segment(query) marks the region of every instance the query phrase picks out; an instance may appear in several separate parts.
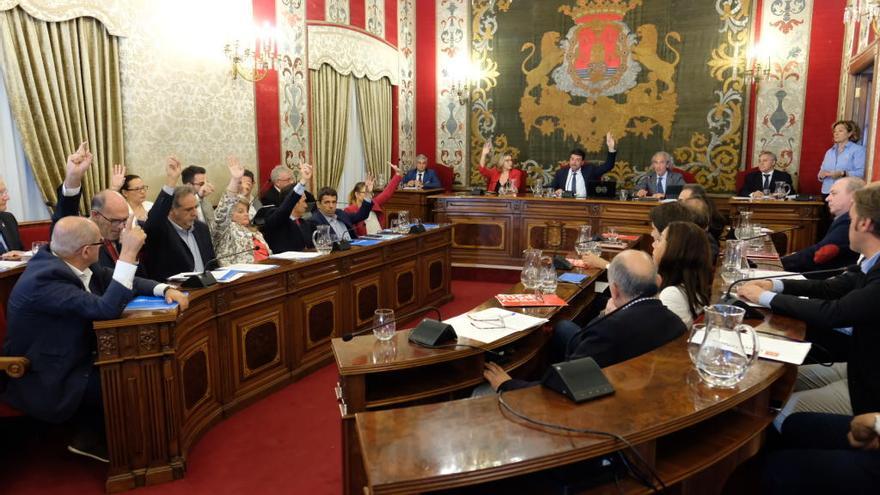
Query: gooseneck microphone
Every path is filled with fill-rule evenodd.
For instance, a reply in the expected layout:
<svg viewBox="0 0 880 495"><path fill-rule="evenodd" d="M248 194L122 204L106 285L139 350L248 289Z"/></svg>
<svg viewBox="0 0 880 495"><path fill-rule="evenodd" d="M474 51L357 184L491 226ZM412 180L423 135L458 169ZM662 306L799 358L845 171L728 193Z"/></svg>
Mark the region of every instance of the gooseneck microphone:
<svg viewBox="0 0 880 495"><path fill-rule="evenodd" d="M213 258L204 264L204 269L202 273L189 276L181 283L181 288L202 288L209 287L216 284L217 282L213 275L209 271L211 266L219 260L247 253L256 251L258 248L254 246L250 249L236 252Z"/></svg>
<svg viewBox="0 0 880 495"><path fill-rule="evenodd" d="M736 297L732 295L732 291L733 287L739 284L752 281L776 279L790 277L796 275L815 275L837 273L860 271L859 265L857 264L831 269L819 270L797 273L788 272L789 273L758 277L745 278L731 283L721 300L725 303L730 303L733 301L738 301Z"/></svg>

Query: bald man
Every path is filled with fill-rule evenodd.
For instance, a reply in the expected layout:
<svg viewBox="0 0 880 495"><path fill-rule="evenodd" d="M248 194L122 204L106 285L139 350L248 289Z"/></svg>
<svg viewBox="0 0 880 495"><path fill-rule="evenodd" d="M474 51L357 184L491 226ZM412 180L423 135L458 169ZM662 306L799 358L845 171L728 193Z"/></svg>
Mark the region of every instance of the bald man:
<svg viewBox="0 0 880 495"><path fill-rule="evenodd" d="M137 255L147 236L131 221L120 231L121 247L115 269L111 270L97 265L102 236L96 224L85 218L73 216L60 219L55 225L51 239L51 250L45 246L28 263L26 269L14 287L8 302L8 332L3 347L4 354L25 356L31 361L31 368L23 377L9 381L2 400L36 418L53 423L73 421L79 430L69 450L106 462L106 448L102 446L103 427L102 404L99 373L94 364L96 341L92 326L93 321L119 318L126 304L136 295L164 296L168 302L177 301L183 310L188 306L187 296L167 285L135 277Z"/></svg>
<svg viewBox="0 0 880 495"><path fill-rule="evenodd" d="M101 266L113 269L119 257L119 251L121 247L119 243L120 234L129 216L128 204L123 196L115 190L107 189L96 194L91 201L89 217L99 229L103 242L99 250L98 262ZM79 149L68 157L65 179L57 191L58 200L53 218L56 222L61 218L72 216L79 216L79 206L82 190L82 178L92 163L92 156L88 149L88 143L82 143ZM139 268L138 275L144 275L143 269Z"/></svg>
<svg viewBox="0 0 880 495"><path fill-rule="evenodd" d="M607 270L611 296L604 312L582 328L569 321L558 322L555 328L554 340L564 343L564 361L593 357L600 366L604 367L633 358L659 347L685 333L686 328L681 319L663 305L656 296L660 282L656 267L651 257L643 251L626 250L614 257ZM499 366L494 363L487 363L484 376L495 391L502 391L527 387L537 383L513 379Z"/></svg>

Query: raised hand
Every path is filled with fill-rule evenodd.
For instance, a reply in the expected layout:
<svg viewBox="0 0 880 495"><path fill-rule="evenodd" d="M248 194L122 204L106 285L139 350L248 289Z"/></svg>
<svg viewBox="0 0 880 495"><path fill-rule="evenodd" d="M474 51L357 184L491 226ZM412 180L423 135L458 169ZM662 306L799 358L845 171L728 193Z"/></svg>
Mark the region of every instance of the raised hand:
<svg viewBox="0 0 880 495"><path fill-rule="evenodd" d="M117 191L121 191L125 180L126 171L126 167L123 165L117 164L112 166L112 170L110 182L110 189Z"/></svg>
<svg viewBox="0 0 880 495"><path fill-rule="evenodd" d="M372 173L368 173L365 178L365 192L368 194L372 194L375 183L375 177Z"/></svg>
<svg viewBox="0 0 880 495"><path fill-rule="evenodd" d="M65 187L73 189L80 187L82 178L92 162L93 156L89 150L88 141L84 141L75 152L68 156L66 167L66 175L64 183Z"/></svg>
<svg viewBox="0 0 880 495"><path fill-rule="evenodd" d="M121 252L118 259L132 264L137 263L137 257L139 252L143 246L146 239L146 233L140 228L134 215L131 215L126 222L126 225L120 233Z"/></svg>
<svg viewBox="0 0 880 495"><path fill-rule="evenodd" d="M200 198L204 198L212 194L215 190L214 185L207 181L199 188L198 195Z"/></svg>
<svg viewBox="0 0 880 495"><path fill-rule="evenodd" d="M237 159L237 158L231 155L228 159L228 167L231 177L237 179L241 179L244 174L244 168Z"/></svg>
<svg viewBox="0 0 880 495"><path fill-rule="evenodd" d="M609 152L615 152L616 150L616 143L614 138L611 132L609 130L606 135L606 142L608 149Z"/></svg>
<svg viewBox="0 0 880 495"><path fill-rule="evenodd" d="M304 162L299 165L300 175L300 181L304 186L311 180L313 172L313 167L309 164Z"/></svg>
<svg viewBox="0 0 880 495"><path fill-rule="evenodd" d="M166 162L166 185L171 187L175 187L180 176L182 172L182 165L178 159L173 156L169 156Z"/></svg>
<svg viewBox="0 0 880 495"><path fill-rule="evenodd" d="M491 152L492 148L492 146L491 141L487 140L484 144L482 148L482 151L481 156L485 157L486 156Z"/></svg>
<svg viewBox="0 0 880 495"><path fill-rule="evenodd" d="M398 176L402 175L400 167L390 162L388 162L388 164L394 172L394 175Z"/></svg>

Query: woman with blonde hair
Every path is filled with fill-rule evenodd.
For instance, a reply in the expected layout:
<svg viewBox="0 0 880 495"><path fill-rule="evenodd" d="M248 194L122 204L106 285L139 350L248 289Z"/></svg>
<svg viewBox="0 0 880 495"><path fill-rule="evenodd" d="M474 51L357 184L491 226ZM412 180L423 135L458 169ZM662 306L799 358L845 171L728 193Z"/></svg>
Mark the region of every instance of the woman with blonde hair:
<svg viewBox="0 0 880 495"><path fill-rule="evenodd" d="M230 158L228 165L231 177L227 189L214 212L214 227L211 233L217 259L220 265L225 266L238 263L251 263L268 258L271 252L262 234L251 224L249 215L250 201L248 197L240 195L241 181L245 170L235 158Z"/></svg>

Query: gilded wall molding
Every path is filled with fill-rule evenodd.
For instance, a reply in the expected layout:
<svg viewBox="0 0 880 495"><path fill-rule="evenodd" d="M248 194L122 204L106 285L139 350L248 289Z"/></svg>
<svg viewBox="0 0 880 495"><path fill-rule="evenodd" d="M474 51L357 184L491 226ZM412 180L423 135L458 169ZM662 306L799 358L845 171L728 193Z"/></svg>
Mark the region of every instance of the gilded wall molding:
<svg viewBox="0 0 880 495"><path fill-rule="evenodd" d="M20 7L31 16L42 21L55 22L66 21L81 17L92 17L98 19L105 27L111 35L123 37L128 35L130 29L127 12L130 7L128 2L97 0L0 0L0 11L5 11L16 7Z"/></svg>
<svg viewBox="0 0 880 495"><path fill-rule="evenodd" d="M356 77L365 77L371 80L378 80L386 76L395 87L399 80L399 55L396 49L364 33L350 29L329 25L308 25L308 68L318 70L322 64L328 64L341 74L346 75L352 74Z"/></svg>

